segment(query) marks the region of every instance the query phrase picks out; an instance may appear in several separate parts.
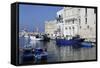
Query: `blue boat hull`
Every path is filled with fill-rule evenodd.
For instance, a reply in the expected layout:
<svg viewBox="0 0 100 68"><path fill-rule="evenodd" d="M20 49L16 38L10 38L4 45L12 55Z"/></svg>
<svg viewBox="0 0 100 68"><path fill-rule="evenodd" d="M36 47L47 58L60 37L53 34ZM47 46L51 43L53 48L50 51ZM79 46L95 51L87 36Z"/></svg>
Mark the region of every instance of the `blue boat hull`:
<svg viewBox="0 0 100 68"><path fill-rule="evenodd" d="M74 39L69 40L63 39L56 39L56 45L63 46L68 46L75 45L79 45L82 41L83 43L84 39L76 39L72 40Z"/></svg>
<svg viewBox="0 0 100 68"><path fill-rule="evenodd" d="M67 46L80 47L89 48L93 47L92 43L90 43L84 42L84 39L73 39L69 40L63 39L56 39L56 45L61 46Z"/></svg>

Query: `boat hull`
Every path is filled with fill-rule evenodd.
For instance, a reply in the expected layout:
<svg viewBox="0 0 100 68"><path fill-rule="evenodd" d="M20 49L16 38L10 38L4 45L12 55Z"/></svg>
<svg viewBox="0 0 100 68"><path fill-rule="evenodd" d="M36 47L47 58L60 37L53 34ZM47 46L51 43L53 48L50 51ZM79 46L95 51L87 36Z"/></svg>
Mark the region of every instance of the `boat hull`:
<svg viewBox="0 0 100 68"><path fill-rule="evenodd" d="M83 39L78 39L72 40L74 39L69 40L63 39L56 39L56 45L64 46L63 45L69 46L74 45L78 45L85 40Z"/></svg>
<svg viewBox="0 0 100 68"><path fill-rule="evenodd" d="M37 40L38 41L39 40L43 40L43 38L37 38L33 36L30 36L30 40L34 40L32 41Z"/></svg>

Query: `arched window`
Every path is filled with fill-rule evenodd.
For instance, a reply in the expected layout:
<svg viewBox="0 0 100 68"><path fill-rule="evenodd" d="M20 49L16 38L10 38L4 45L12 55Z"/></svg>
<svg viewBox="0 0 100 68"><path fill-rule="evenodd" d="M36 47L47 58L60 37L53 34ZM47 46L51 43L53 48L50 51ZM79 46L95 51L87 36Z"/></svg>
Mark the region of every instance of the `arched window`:
<svg viewBox="0 0 100 68"><path fill-rule="evenodd" d="M74 25L73 27L73 31L75 29Z"/></svg>

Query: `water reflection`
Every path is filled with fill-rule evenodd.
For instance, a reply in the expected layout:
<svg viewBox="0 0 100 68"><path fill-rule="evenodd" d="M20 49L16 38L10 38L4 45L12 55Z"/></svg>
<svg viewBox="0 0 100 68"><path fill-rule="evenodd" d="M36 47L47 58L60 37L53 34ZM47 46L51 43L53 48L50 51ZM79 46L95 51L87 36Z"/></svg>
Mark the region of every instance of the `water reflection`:
<svg viewBox="0 0 100 68"><path fill-rule="evenodd" d="M19 43L20 47L19 45L20 48L24 48L24 46L31 46L33 48L38 48L47 49L47 51L48 55L46 60L40 62L40 60L35 59L30 62L33 63L42 63L46 62L46 63L50 62L54 62L67 61L83 60L89 60L96 59L96 48L95 47L89 48L75 48L71 46L64 46L60 47L56 45L56 41L54 40L50 40L50 42L36 41L32 41L28 38L24 38L22 37L20 38L19 39ZM18 53L20 54L19 57L19 62L22 63L23 63L22 59L21 55L22 57L22 52Z"/></svg>

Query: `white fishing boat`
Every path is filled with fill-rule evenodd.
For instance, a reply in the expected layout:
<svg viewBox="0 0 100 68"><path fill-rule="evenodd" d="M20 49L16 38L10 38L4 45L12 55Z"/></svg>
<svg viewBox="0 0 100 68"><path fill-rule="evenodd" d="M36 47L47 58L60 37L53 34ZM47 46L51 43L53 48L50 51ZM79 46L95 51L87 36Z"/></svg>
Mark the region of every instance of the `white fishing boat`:
<svg viewBox="0 0 100 68"><path fill-rule="evenodd" d="M35 36L30 36L30 40L43 40L43 38L42 37L38 37L38 38Z"/></svg>
<svg viewBox="0 0 100 68"><path fill-rule="evenodd" d="M24 37L27 38L30 36L26 34L25 33Z"/></svg>

